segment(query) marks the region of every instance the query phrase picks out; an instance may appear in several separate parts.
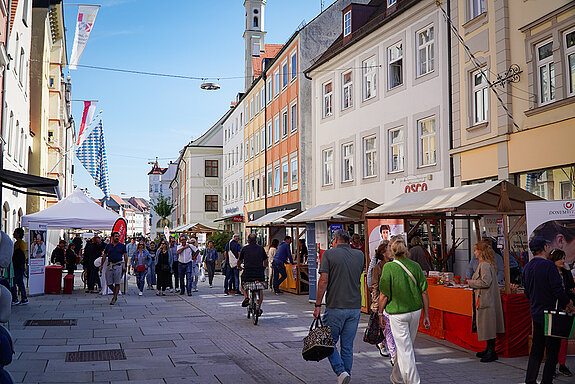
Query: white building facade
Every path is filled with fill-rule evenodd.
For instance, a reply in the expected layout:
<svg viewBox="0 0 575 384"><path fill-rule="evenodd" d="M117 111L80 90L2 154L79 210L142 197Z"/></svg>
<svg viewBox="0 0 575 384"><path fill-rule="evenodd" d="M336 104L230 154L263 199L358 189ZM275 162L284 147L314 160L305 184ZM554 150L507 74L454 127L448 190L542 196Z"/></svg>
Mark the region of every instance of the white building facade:
<svg viewBox="0 0 575 384"><path fill-rule="evenodd" d="M160 168L157 160L152 169L148 174L149 180L149 187L150 209L149 216L150 220L149 227L149 232L152 239L156 238L157 233L163 233L163 229L166 224L169 228L171 223L162 223L160 216L156 213L152 207L157 203L157 199L162 196L171 200L170 184L174 178L177 168L177 163L170 162L166 168Z"/></svg>
<svg viewBox="0 0 575 384"><path fill-rule="evenodd" d="M30 154L32 139L30 135L30 97L29 70L31 43L31 25L32 17L30 0L18 2L13 18L12 27L8 38L7 51L11 59L4 75L5 87L5 97L3 125L4 140L3 167L6 169L23 173L28 173L28 161ZM26 195L3 188L2 195L2 229L11 235L13 230L20 225L22 216L27 213L27 199Z"/></svg>
<svg viewBox="0 0 575 384"><path fill-rule="evenodd" d="M401 194L448 187L450 183L448 145L447 47L445 23L433 0L419 2L393 17L370 19L363 25L354 25L352 12L366 12L362 5L351 5L342 12L343 34L310 69L308 74L313 78L312 91L313 146L314 152L312 165L316 205L356 199L368 198L381 204ZM370 33L357 37L353 33L361 26L372 29Z"/></svg>
<svg viewBox="0 0 575 384"><path fill-rule="evenodd" d="M243 109L243 100L236 105L223 123L223 134L224 138L223 153L223 208L221 220L224 225L224 229L236 233L243 233L243 192L244 188L243 184L244 170L243 152L244 132L243 126L241 123L241 117Z"/></svg>

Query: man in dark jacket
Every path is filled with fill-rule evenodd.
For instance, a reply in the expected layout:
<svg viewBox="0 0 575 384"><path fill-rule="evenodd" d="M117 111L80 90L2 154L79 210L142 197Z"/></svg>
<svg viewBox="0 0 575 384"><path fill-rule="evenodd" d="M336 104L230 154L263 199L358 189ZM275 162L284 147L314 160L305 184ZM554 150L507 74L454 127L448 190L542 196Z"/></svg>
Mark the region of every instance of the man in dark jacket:
<svg viewBox="0 0 575 384"><path fill-rule="evenodd" d="M101 256L105 246L98 235L94 235L94 236L91 240L86 246L84 250L83 266L86 271L87 276L86 276L88 292L97 294L98 290L94 290L97 284L100 289L101 286L98 267L94 266L94 261Z"/></svg>
<svg viewBox="0 0 575 384"><path fill-rule="evenodd" d="M51 263L53 264L64 265L65 263L65 257L66 241L64 240L60 240L58 245L53 251L51 255Z"/></svg>
<svg viewBox="0 0 575 384"><path fill-rule="evenodd" d="M272 263L274 279L273 284L274 291L277 296L282 292L278 288L287 277L287 272L285 267L285 263L289 260L290 264L295 265L292 257L291 250L291 244L292 240L291 236L285 236L284 241L279 245L278 249L275 254Z"/></svg>
<svg viewBox="0 0 575 384"><path fill-rule="evenodd" d="M558 361L558 355L561 339L544 335L544 310L552 310L559 309L569 313L575 313L575 308L572 301L570 301L562 285L562 279L555 264L547 258L550 249L546 240L541 237L535 237L529 241L529 247L534 256L525 267L523 273L523 280L525 288L525 294L530 302L533 325L533 342L528 362L525 384L536 384L544 350L546 357L541 383L552 383L556 365Z"/></svg>
<svg viewBox="0 0 575 384"><path fill-rule="evenodd" d="M224 293L228 294L230 290L234 290L237 295L241 294L239 286L239 272L237 266L237 260L239 256L241 249L239 242L239 234L234 234L232 239L227 243L225 247L224 258L225 267ZM236 260L236 265L232 267L230 264L230 256L228 252L231 252L234 256Z"/></svg>

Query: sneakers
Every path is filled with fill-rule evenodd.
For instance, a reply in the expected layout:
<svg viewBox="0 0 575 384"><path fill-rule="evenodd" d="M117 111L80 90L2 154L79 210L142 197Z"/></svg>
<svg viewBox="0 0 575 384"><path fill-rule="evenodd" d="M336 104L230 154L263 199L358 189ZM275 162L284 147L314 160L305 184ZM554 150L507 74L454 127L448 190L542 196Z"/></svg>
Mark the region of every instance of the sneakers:
<svg viewBox="0 0 575 384"><path fill-rule="evenodd" d="M139 296L143 296L143 292L141 291L139 291L138 294Z"/></svg>
<svg viewBox="0 0 575 384"><path fill-rule="evenodd" d="M25 299L21 301L20 304L23 305L27 305L29 303L28 299Z"/></svg>
<svg viewBox="0 0 575 384"><path fill-rule="evenodd" d="M376 346L378 349L381 356L385 357L389 357L390 355L386 347L383 343L380 343L376 344Z"/></svg>
<svg viewBox="0 0 575 384"><path fill-rule="evenodd" d="M247 307L249 304L249 300L250 299L246 298L242 301L242 307Z"/></svg>
<svg viewBox="0 0 575 384"><path fill-rule="evenodd" d="M351 378L349 374L345 371L341 373L338 376L337 384L347 384L349 383Z"/></svg>
<svg viewBox="0 0 575 384"><path fill-rule="evenodd" d="M12 301L12 305L15 306L19 305L22 303L18 300L16 301Z"/></svg>
<svg viewBox="0 0 575 384"><path fill-rule="evenodd" d="M190 292L186 295L188 296L192 296L192 293Z"/></svg>
<svg viewBox="0 0 575 384"><path fill-rule="evenodd" d="M198 292L198 290L199 289L195 288L191 291L194 292Z"/></svg>
<svg viewBox="0 0 575 384"><path fill-rule="evenodd" d="M212 288L213 287L212 284L209 284L209 288Z"/></svg>
<svg viewBox="0 0 575 384"><path fill-rule="evenodd" d="M156 296L161 296L162 292L161 294L161 291L157 291Z"/></svg>
<svg viewBox="0 0 575 384"><path fill-rule="evenodd" d="M567 377L571 377L572 375L571 371L564 365L559 365L558 371L563 375Z"/></svg>

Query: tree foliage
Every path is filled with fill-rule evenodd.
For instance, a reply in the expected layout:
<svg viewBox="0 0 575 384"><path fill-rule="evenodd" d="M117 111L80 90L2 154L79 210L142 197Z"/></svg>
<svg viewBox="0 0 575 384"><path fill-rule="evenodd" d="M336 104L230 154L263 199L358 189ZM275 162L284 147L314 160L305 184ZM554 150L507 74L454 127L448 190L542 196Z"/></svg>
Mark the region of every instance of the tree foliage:
<svg viewBox="0 0 575 384"><path fill-rule="evenodd" d="M154 205L152 205L152 209L164 220L166 220L168 216L170 216L171 215L175 208L175 204L171 202L170 198L160 195Z"/></svg>
<svg viewBox="0 0 575 384"><path fill-rule="evenodd" d="M221 231L217 231L212 234L212 235L208 237L208 241L213 241L214 243L214 248L219 252L224 252L225 247L226 245L231 239L233 235L231 232Z"/></svg>

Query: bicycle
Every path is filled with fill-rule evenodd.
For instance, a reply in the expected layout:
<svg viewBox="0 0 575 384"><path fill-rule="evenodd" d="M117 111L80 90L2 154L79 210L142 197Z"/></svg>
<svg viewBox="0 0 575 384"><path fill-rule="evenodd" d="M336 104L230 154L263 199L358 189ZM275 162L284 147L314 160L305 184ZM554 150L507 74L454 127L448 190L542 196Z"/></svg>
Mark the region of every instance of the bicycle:
<svg viewBox="0 0 575 384"><path fill-rule="evenodd" d="M265 288L263 284L257 281L255 282L250 282L244 283L244 288L248 294L249 303L247 307L247 317L248 319L252 318L253 325L257 325L260 314L260 304L259 304L261 297L260 298L261 292L259 291Z"/></svg>

